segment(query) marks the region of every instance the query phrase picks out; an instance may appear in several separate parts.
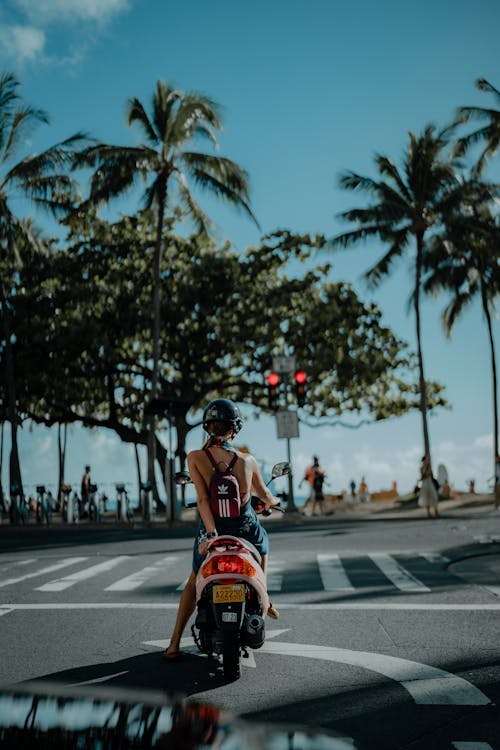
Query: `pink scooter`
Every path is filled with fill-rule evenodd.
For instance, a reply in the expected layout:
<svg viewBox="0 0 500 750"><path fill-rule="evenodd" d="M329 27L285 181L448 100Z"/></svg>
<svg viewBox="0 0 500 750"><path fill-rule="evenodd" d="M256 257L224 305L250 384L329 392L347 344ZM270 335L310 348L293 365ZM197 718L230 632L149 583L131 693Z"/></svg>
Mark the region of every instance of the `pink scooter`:
<svg viewBox="0 0 500 750"><path fill-rule="evenodd" d="M261 556L252 544L243 539L228 535L221 535L209 543L208 552L199 570L196 581L197 615L192 630L193 637L200 651L208 655L221 657L225 679L234 680L240 676L240 655L248 656L247 649L258 649L263 645L265 638L265 617L269 607L266 579L260 564ZM290 466L286 461L273 466L271 481L290 472ZM252 504L257 513L269 515L260 499L252 497Z"/></svg>

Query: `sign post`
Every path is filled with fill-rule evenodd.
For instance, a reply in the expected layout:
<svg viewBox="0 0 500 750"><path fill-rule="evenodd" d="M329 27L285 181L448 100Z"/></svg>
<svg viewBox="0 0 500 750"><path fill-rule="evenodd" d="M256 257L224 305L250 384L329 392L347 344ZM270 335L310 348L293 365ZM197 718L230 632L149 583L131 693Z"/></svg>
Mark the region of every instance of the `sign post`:
<svg viewBox="0 0 500 750"><path fill-rule="evenodd" d="M288 410L276 413L277 435L278 439L287 439L287 461L292 468L291 454L291 449L290 438L299 438L299 428L298 415L296 411ZM288 479L289 490L288 497L287 512L295 512L296 508L294 500L293 481L293 471L291 467Z"/></svg>

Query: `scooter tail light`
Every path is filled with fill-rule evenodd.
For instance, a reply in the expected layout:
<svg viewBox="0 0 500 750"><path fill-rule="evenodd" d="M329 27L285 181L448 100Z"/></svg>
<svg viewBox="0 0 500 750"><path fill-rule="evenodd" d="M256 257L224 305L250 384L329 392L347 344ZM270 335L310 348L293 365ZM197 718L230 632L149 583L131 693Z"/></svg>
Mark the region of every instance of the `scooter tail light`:
<svg viewBox="0 0 500 750"><path fill-rule="evenodd" d="M247 577L253 577L256 572L254 567L248 560L236 555L218 555L211 558L203 564L200 570L202 576L205 578L215 575L224 574L232 574L243 575Z"/></svg>

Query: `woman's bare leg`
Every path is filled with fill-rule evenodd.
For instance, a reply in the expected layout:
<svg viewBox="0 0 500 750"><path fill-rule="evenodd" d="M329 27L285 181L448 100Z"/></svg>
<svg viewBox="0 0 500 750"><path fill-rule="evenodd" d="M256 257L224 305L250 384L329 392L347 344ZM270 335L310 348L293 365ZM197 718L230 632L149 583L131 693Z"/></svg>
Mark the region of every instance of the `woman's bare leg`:
<svg viewBox="0 0 500 750"><path fill-rule="evenodd" d="M187 624L196 607L196 574L192 571L180 598L174 629L168 646L164 653L167 655L176 655L179 651L180 643L182 635Z"/></svg>
<svg viewBox="0 0 500 750"><path fill-rule="evenodd" d="M279 619L279 611L275 608L271 602L267 613L271 618L275 619ZM267 559L267 555L261 555L261 566L264 573L266 576Z"/></svg>

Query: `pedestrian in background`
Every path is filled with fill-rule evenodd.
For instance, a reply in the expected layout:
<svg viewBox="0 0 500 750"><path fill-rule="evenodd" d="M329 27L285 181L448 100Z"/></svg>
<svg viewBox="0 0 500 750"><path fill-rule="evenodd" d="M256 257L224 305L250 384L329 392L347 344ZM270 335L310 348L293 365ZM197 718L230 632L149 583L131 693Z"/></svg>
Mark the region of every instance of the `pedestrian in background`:
<svg viewBox="0 0 500 750"><path fill-rule="evenodd" d="M363 475L359 488L359 494L360 502L364 503L369 502L370 499L368 493L368 487L364 477Z"/></svg>
<svg viewBox="0 0 500 750"><path fill-rule="evenodd" d="M84 514L86 504L88 503L90 491L91 477L90 473L92 468L88 465L86 465L84 474L81 481L81 498L79 504L79 517L82 518Z"/></svg>
<svg viewBox="0 0 500 750"><path fill-rule="evenodd" d="M299 484L299 489L305 480L309 486L309 493L304 504L303 504L301 513L305 515L306 508L311 504L313 505L313 513L314 511L315 492L314 485L314 478L318 470L324 477L324 470L320 467L318 456L314 455L312 465L306 468L304 476Z"/></svg>
<svg viewBox="0 0 500 750"><path fill-rule="evenodd" d="M325 515L323 486L325 479L325 473L319 464L314 468L313 481L313 489L314 497L313 502L312 515L315 515L316 507L318 503L321 515Z"/></svg>
<svg viewBox="0 0 500 750"><path fill-rule="evenodd" d="M435 518L439 517L438 506L438 493L435 484L429 456L423 456L420 468L421 483L419 492L418 505L426 509L427 515L430 519L432 516L431 509L433 509Z"/></svg>

